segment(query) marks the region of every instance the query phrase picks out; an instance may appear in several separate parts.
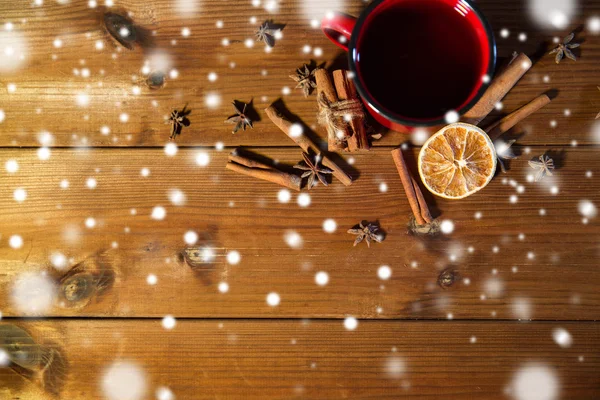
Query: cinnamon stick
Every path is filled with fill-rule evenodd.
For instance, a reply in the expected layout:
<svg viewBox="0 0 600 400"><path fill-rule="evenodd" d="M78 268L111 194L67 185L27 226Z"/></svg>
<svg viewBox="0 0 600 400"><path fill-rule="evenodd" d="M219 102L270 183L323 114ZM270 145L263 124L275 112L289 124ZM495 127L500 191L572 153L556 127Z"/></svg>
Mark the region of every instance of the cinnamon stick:
<svg viewBox="0 0 600 400"><path fill-rule="evenodd" d="M271 166L265 164L258 161L246 158L234 152L229 157L229 161L226 165L226 168L235 172L281 185L294 190L300 191L302 179L298 176L281 171Z"/></svg>
<svg viewBox="0 0 600 400"><path fill-rule="evenodd" d="M506 95L516 84L521 78L532 66L532 62L527 55L521 53L500 73L493 79L489 87L480 99L462 118L463 122L469 123L477 126L494 108L497 103L503 99Z"/></svg>
<svg viewBox="0 0 600 400"><path fill-rule="evenodd" d="M431 223L433 220L423 195L415 179L411 175L407 167L402 153L402 149L398 148L392 151L392 156L396 165L399 174L413 214L418 225L423 225L426 223Z"/></svg>
<svg viewBox="0 0 600 400"><path fill-rule="evenodd" d="M347 139L348 151L353 152L362 149L370 150L370 146L365 127L365 120L363 116L362 118L355 118L351 119L350 124L352 131L351 135ZM344 70L337 70L333 72L333 77L335 86L339 100L344 100L359 99L356 88L352 80L348 76L348 71Z"/></svg>
<svg viewBox="0 0 600 400"><path fill-rule="evenodd" d="M293 123L286 118L272 105L265 109L265 111L270 120L291 139L302 148L304 152L309 152L309 150L316 154L321 154L321 149L304 134L292 134L291 129ZM322 154L321 164L332 170L334 176L346 186L352 185L352 178L344 172L342 168L334 162L326 155Z"/></svg>
<svg viewBox="0 0 600 400"><path fill-rule="evenodd" d="M544 94L537 97L530 102L491 125L485 129L490 139L495 140L513 127L518 123L551 102L551 99L545 94Z"/></svg>
<svg viewBox="0 0 600 400"><path fill-rule="evenodd" d="M228 156L228 160L245 166L251 168L272 169L272 167L259 161L247 158L240 155L235 151Z"/></svg>
<svg viewBox="0 0 600 400"><path fill-rule="evenodd" d="M319 99L323 94L329 103L336 103L339 99L329 74L324 68L317 68L315 71L315 79L317 86L317 95ZM349 135L347 128L345 128L338 132L339 131L327 125L328 151L336 151L344 149L342 144Z"/></svg>

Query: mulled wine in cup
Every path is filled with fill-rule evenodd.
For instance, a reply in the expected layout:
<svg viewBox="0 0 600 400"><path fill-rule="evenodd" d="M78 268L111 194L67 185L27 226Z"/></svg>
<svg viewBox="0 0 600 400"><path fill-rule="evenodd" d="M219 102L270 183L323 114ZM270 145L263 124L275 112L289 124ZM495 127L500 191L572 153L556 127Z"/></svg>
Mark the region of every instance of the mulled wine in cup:
<svg viewBox="0 0 600 400"><path fill-rule="evenodd" d="M356 18L343 14L331 14L322 21L322 30L335 44L349 52L349 63L357 89L371 114L384 126L400 131L409 131L411 127L440 125L449 122L465 112L476 103L486 89L494 71L496 58L495 40L489 23L471 0L375 0Z"/></svg>

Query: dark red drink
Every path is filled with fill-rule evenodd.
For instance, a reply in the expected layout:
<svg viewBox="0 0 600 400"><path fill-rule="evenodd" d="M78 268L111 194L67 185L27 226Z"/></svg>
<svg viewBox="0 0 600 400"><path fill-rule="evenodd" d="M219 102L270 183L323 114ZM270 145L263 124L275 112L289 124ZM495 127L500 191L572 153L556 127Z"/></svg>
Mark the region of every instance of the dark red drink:
<svg viewBox="0 0 600 400"><path fill-rule="evenodd" d="M357 67L359 76L365 87L381 106L398 115L419 119L438 118L450 110L457 110L468 100L484 73L481 50L477 33L470 22L451 5L443 1L403 0L385 5L375 10L366 21L368 27L357 44Z"/></svg>

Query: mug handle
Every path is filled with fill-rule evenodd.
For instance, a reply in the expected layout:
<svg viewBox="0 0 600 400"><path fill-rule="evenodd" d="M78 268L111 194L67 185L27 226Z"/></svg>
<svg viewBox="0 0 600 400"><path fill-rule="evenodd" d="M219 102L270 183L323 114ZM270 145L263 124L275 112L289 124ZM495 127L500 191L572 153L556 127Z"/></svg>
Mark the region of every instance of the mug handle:
<svg viewBox="0 0 600 400"><path fill-rule="evenodd" d="M323 32L334 44L346 51L348 51L348 43L357 20L356 18L346 14L340 13L336 13L331 16L324 18L321 25Z"/></svg>

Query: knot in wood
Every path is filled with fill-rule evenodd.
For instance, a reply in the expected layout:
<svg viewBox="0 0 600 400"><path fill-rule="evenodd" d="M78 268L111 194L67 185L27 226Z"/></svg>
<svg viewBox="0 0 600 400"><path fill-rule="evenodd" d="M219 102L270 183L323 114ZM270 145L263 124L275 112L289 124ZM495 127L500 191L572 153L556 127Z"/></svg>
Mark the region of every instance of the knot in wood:
<svg viewBox="0 0 600 400"><path fill-rule="evenodd" d="M126 48L130 50L134 49L134 44L137 40L136 28L132 20L125 16L111 12L109 12L104 15L104 23L107 31L113 39Z"/></svg>
<svg viewBox="0 0 600 400"><path fill-rule="evenodd" d="M445 289L450 287L458 280L459 276L458 272L452 269L446 269L439 274L437 282L439 286Z"/></svg>
<svg viewBox="0 0 600 400"><path fill-rule="evenodd" d="M66 302L66 306L81 306L86 305L96 288L96 281L92 274L86 273L80 273L69 277L64 280L61 285L60 290L62 296Z"/></svg>
<svg viewBox="0 0 600 400"><path fill-rule="evenodd" d="M146 81L147 86L151 89L158 89L162 88L165 84L165 74L161 71L154 71L149 74L149 75Z"/></svg>

